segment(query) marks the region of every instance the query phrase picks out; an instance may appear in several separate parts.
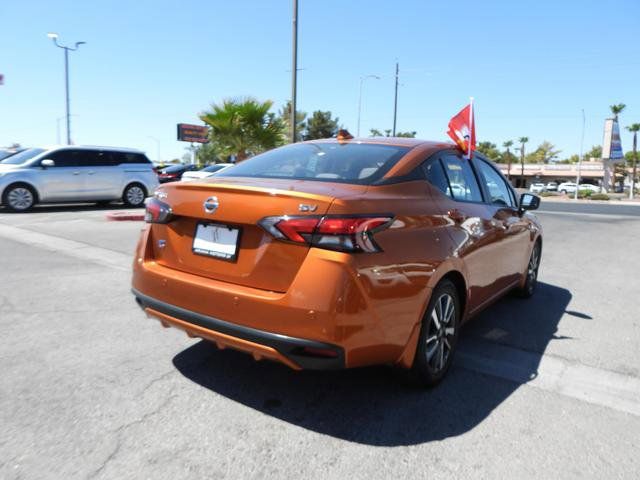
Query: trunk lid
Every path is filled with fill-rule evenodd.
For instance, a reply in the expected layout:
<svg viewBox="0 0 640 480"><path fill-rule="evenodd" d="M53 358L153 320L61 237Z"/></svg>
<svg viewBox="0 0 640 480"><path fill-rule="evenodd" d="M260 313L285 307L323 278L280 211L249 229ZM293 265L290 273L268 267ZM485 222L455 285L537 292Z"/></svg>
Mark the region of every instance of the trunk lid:
<svg viewBox="0 0 640 480"><path fill-rule="evenodd" d="M201 181L179 182L163 185L160 189L167 197L160 199L171 207L174 218L169 224L152 224L153 255L157 263L166 267L221 281L270 291L285 292L295 277L307 254L310 247L276 240L257 223L266 216L322 215L326 213L334 199L360 195L366 191L367 186L309 181L226 177L206 179ZM193 244L198 224L217 224L239 230L235 260L230 260L194 253ZM213 213L205 211L204 203L211 197L216 197L218 206ZM301 213L301 205L309 206L307 212Z"/></svg>

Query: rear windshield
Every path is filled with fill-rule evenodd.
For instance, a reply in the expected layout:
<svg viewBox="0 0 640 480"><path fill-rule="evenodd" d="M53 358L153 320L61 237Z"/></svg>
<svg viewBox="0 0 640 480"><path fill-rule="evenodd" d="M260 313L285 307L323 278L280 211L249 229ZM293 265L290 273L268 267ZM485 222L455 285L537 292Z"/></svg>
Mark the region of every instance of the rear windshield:
<svg viewBox="0 0 640 480"><path fill-rule="evenodd" d="M409 149L405 147L371 144L343 143L301 143L283 147L269 151L247 160L221 172L216 176L223 177L245 177L291 179L362 184L372 184L384 176Z"/></svg>

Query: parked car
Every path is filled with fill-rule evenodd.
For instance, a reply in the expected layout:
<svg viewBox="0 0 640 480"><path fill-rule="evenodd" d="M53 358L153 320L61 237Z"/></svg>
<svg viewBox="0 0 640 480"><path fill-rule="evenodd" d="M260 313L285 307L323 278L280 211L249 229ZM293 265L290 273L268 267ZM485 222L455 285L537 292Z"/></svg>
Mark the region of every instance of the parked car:
<svg viewBox="0 0 640 480"><path fill-rule="evenodd" d="M546 185L546 191L553 192L559 191L558 190L558 184L555 182L548 182Z"/></svg>
<svg viewBox="0 0 640 480"><path fill-rule="evenodd" d="M530 185L529 191L533 193L541 193L545 191L546 187L544 183L534 183Z"/></svg>
<svg viewBox="0 0 640 480"><path fill-rule="evenodd" d="M558 191L564 194L570 194L575 193L576 189L576 183L574 182L564 182L558 185Z"/></svg>
<svg viewBox="0 0 640 480"><path fill-rule="evenodd" d="M257 359L276 360L295 369L329 369L391 363L409 371L414 380L430 387L442 379L452 362L461 325L493 301L513 290L526 298L534 293L542 247L542 227L529 211L539 207L539 198L527 192L518 198L496 166L477 153L469 162L451 144L395 138L374 141L333 139L297 143L262 153L216 175L216 183L193 185L188 181L162 185L147 205L146 222L135 253L132 287L138 304L152 317L197 337L250 353Z"/></svg>
<svg viewBox="0 0 640 480"><path fill-rule="evenodd" d="M131 149L106 147L78 146L44 148L30 148L4 159L0 164L0 195L1 203L11 210L20 212L28 210L37 203L85 202L105 202L120 200L132 207L143 206L146 197L151 194L158 185L157 178L150 162L143 152Z"/></svg>
<svg viewBox="0 0 640 480"><path fill-rule="evenodd" d="M232 163L220 163L216 164L210 165L200 170L194 171L187 171L183 173L181 180L183 181L201 179L210 177L216 174L229 168L235 165Z"/></svg>
<svg viewBox="0 0 640 480"><path fill-rule="evenodd" d="M194 171L198 169L197 165L187 164L180 164L176 165L172 165L159 170L158 177L159 183L166 183L170 182L179 181L184 173L188 171Z"/></svg>
<svg viewBox="0 0 640 480"><path fill-rule="evenodd" d="M598 186L593 185L593 184L584 183L579 185L579 191L588 191L594 193L600 193L602 192L602 188Z"/></svg>

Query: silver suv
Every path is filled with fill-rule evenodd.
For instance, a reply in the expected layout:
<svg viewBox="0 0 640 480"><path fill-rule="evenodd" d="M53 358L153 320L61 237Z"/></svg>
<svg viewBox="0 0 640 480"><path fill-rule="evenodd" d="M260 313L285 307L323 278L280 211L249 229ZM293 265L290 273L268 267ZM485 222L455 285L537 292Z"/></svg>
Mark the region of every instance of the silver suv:
<svg viewBox="0 0 640 480"><path fill-rule="evenodd" d="M158 184L157 176L152 164L142 151L122 148L79 146L67 146L48 148L31 148L15 154L0 162L0 202L12 211L25 211L38 203L79 202L105 202L120 200L132 207L142 206L146 197L152 194Z"/></svg>

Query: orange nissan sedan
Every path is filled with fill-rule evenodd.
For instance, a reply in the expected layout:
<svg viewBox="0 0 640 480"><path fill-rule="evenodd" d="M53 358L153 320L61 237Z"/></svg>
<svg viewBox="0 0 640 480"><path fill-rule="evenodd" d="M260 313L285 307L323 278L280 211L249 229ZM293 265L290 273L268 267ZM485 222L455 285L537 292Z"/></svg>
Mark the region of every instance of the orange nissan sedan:
<svg viewBox="0 0 640 480"><path fill-rule="evenodd" d="M530 211L539 205L539 197L526 193L519 197L495 166L477 153L470 162L451 144L399 138L368 139L307 141L267 151L203 181L178 182L161 186L146 203L146 225L136 250L133 273L133 294L146 313L166 326L176 327L191 335L252 354L255 359L274 359L294 369L335 369L388 363L406 369L414 380L431 387L442 379L452 362L461 325L479 311L512 290L527 298L534 293L542 246L542 229Z"/></svg>

